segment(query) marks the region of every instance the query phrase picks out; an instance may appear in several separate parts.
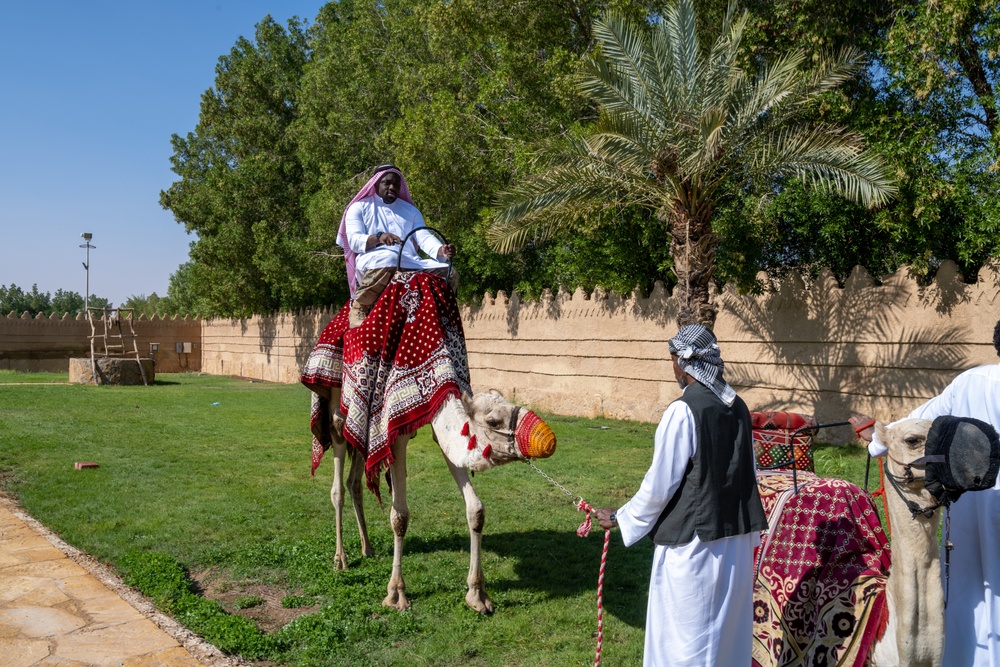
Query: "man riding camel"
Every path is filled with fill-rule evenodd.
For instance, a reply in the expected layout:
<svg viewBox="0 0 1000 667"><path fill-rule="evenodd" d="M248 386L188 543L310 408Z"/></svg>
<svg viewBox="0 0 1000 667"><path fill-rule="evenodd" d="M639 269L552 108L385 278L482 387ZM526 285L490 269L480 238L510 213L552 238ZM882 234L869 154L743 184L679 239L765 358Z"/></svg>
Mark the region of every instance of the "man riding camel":
<svg viewBox="0 0 1000 667"><path fill-rule="evenodd" d="M412 231L425 227L423 216L414 205L405 179L399 169L390 163L375 168L372 176L351 201L342 217L337 242L344 250L347 275L353 302L350 312L350 324L353 328L361 323L398 269L431 271L448 279L453 290L457 284L457 275L446 262L454 257L455 247L450 244L443 244L429 231L417 232L403 248L401 262L399 246ZM422 258L418 253L418 248L430 257L435 259Z"/></svg>

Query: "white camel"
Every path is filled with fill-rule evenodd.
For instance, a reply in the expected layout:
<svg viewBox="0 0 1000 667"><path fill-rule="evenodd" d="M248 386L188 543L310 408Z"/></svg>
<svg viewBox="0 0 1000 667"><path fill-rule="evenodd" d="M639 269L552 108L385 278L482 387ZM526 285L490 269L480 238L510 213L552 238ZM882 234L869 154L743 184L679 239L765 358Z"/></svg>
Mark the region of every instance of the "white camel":
<svg viewBox="0 0 1000 667"><path fill-rule="evenodd" d="M923 457L931 421L924 419L904 419L890 428L879 421L874 427L878 438L889 450L883 466L886 479L885 498L892 535L892 561L885 584L885 605L889 615L885 630L870 649L865 663L879 667L940 667L944 650L944 588L941 581L941 557L937 537L942 515L937 500L925 487L921 468L914 466L912 475L907 476L905 466ZM794 565L799 556L782 550L786 547L797 548L794 537L788 542L789 536L803 534L795 531L810 530L811 512L799 513L801 508L822 506L820 495L830 493L830 489L814 482L798 489L796 494L804 494L797 505L780 503L775 507L783 510L778 525L783 532L768 552L770 562ZM802 664L802 654L830 658L821 645L801 645L795 652L778 648L780 656L772 655L773 645L754 653L755 665L771 667ZM766 600L795 591L806 596L844 585L842 581L791 582L760 577L756 585L768 590ZM762 612L757 633L763 642L774 636L774 619ZM843 521L856 522L855 509L847 509L844 515L825 514L822 519L829 527ZM780 641L822 641L820 631L798 628L796 638L786 637ZM849 495L862 496L862 489L838 479L838 487ZM766 472L761 472L759 480L764 490L770 483ZM844 647L860 645L857 637L851 641L844 637ZM803 619L799 610L794 618L800 623ZM862 632L862 627L855 627L853 633ZM815 599L812 610L822 601ZM814 501L810 494L818 494Z"/></svg>
<svg viewBox="0 0 1000 667"><path fill-rule="evenodd" d="M509 402L497 391L447 398L431 422L434 438L440 447L450 471L464 498L471 543L466 603L479 613L493 613L493 604L486 591L481 565L481 544L485 515L484 508L470 481L470 472L480 472L509 461L549 457L555 449L555 438L550 428L532 413ZM389 466L392 494L390 519L394 537L394 550L392 571L383 605L401 610L409 608L401 567L404 540L410 516L406 498L406 448L411 435L401 435L391 445L393 461ZM334 478L330 498L335 508L336 532L335 568L347 568L342 533L344 490L344 461L349 447L343 436L343 417L332 408L331 414L334 461ZM357 520L364 556L373 556L364 515L362 493L364 462L361 456L353 455L347 481ZM331 406L339 406L340 389L332 389Z"/></svg>
<svg viewBox="0 0 1000 667"><path fill-rule="evenodd" d="M940 551L937 536L941 518L940 508L926 514L911 514L906 501L911 501L924 508L937 506L936 499L923 486L922 476L918 474L913 482L899 482L897 494L887 483L885 494L892 541L892 561L886 588L889 618L885 633L871 652L875 667L941 667L944 647L944 592L942 582ZM878 439L888 447L888 456L884 464L885 472L900 478L905 478L903 466L923 456L926 439L932 421L920 419L907 419L890 428L879 422L875 428Z"/></svg>

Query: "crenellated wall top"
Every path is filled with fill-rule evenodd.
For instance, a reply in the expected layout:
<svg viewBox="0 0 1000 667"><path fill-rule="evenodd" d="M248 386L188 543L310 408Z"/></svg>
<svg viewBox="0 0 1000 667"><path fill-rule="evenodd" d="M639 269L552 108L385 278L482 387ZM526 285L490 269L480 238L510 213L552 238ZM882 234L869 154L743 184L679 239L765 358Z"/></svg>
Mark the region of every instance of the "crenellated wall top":
<svg viewBox="0 0 1000 667"><path fill-rule="evenodd" d="M27 311L19 313L12 311L5 315L0 314L0 321L6 325L15 324L19 322L31 322L35 324L44 324L60 326L76 326L87 323L87 318L81 313L76 314L66 313L54 313L50 315L39 313L33 316ZM189 315L179 316L175 315L171 316L152 315L149 319L143 314L135 318L136 322L164 324L169 323L175 323L179 325L197 324L201 321L198 317L193 318Z"/></svg>
<svg viewBox="0 0 1000 667"><path fill-rule="evenodd" d="M765 285L765 291L758 295L741 294L730 284L723 289L721 307L739 301L760 307L797 306L798 311L819 303L832 304L856 303L871 308L882 306L927 308L945 314L962 305L994 305L1000 295L1000 272L995 264L981 268L974 284L966 284L953 261L944 261L932 281L923 285L908 267L902 267L878 284L862 266L856 266L842 287L828 269L822 270L816 278L807 282L798 271L789 271L782 280L772 281L763 273L759 277ZM571 293L565 288L545 289L537 300L525 301L517 291L509 295L503 290L485 293L482 298L466 306L464 315L471 320L492 320L516 316L522 319L607 316L626 313L643 318L674 317L678 309L670 290L658 280L648 295L637 288L627 296L616 295L597 286L590 295L580 287Z"/></svg>

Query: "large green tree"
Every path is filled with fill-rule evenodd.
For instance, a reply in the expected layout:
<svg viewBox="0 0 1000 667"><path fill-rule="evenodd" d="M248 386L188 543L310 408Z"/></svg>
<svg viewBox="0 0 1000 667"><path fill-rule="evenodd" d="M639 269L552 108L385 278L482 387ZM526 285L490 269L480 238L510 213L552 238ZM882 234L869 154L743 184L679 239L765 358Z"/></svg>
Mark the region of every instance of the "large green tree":
<svg viewBox="0 0 1000 667"><path fill-rule="evenodd" d="M310 264L307 246L308 229L303 208L303 171L296 142L288 129L299 114L298 94L310 49L303 26L296 20L289 20L287 30L267 16L257 27L254 41L242 38L217 65L215 85L203 95L198 126L185 137L174 135L172 165L181 179L161 194L161 202L187 230L198 235L190 250L190 268L185 276L208 312L215 315L240 316L310 305L317 298L334 292L334 281Z"/></svg>
<svg viewBox="0 0 1000 667"><path fill-rule="evenodd" d="M716 209L735 194L751 192L764 196L792 176L811 186L832 190L869 207L887 202L896 189L878 156L863 150L861 138L841 127L816 121L803 111L819 96L848 80L861 65L860 53L849 48L821 58L813 68L805 69L805 52L793 50L751 74L743 67L742 34L748 19L731 5L711 49L701 49L691 0L679 0L650 30L612 14L594 25L600 48L580 86L602 108L595 130L569 141L564 149L548 153L549 166L504 195L489 237L497 249L511 251L532 240L576 227L593 213L627 204L650 207L670 230L680 309L678 322L714 324L716 308L709 294L719 240L713 225Z"/></svg>

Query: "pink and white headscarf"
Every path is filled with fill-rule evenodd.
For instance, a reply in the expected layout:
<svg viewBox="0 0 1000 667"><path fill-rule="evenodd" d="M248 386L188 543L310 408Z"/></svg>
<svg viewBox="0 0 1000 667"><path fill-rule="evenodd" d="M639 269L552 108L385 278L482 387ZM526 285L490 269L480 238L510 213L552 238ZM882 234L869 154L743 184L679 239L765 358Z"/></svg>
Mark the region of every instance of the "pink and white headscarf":
<svg viewBox="0 0 1000 667"><path fill-rule="evenodd" d="M394 173L400 176L400 186L399 193L397 198L413 204L406 180L399 169L391 165L377 168L374 174L358 192L345 209L340 224L336 243L343 248L347 275L351 295L353 299L356 289L357 280L356 271L356 253L351 249L347 239L346 224L346 214L351 205L361 200L376 194L376 187L379 181L388 173Z"/></svg>

